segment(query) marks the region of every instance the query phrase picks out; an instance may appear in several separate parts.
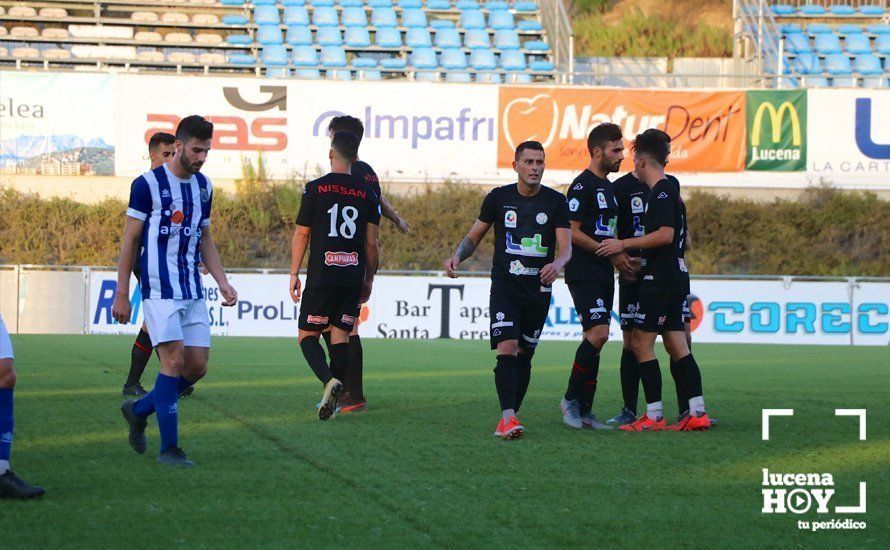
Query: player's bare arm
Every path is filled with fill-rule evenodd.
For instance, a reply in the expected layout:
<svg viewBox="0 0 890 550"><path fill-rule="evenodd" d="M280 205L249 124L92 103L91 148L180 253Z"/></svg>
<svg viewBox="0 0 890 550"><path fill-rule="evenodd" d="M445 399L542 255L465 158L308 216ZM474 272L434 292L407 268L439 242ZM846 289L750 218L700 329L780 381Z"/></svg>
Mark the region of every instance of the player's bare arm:
<svg viewBox="0 0 890 550"><path fill-rule="evenodd" d="M375 223L367 223L365 248L367 266L360 303L366 303L371 294L374 276L377 270L379 260L378 227Z"/></svg>
<svg viewBox="0 0 890 550"><path fill-rule="evenodd" d="M120 323L124 324L129 322L131 314L131 309L129 293L129 285L131 272L133 268L135 256L143 233L144 222L127 215L125 224L118 267L118 282L112 309L113 318Z"/></svg>
<svg viewBox="0 0 890 550"><path fill-rule="evenodd" d="M380 198L381 214L386 218L393 222L400 231L406 234L410 232L410 225L405 219L401 218L399 214L385 196L381 194Z"/></svg>
<svg viewBox="0 0 890 550"><path fill-rule="evenodd" d="M221 304L226 307L234 306L237 302L238 295L233 286L229 283L223 267L209 226L203 228L203 233L201 239L201 255L204 266L217 283L224 300Z"/></svg>
<svg viewBox="0 0 890 550"><path fill-rule="evenodd" d="M540 272L541 282L548 285L555 281L566 264L571 259L572 251L572 230L568 228L556 228L556 236L558 253L553 262L544 266Z"/></svg>
<svg viewBox="0 0 890 550"><path fill-rule="evenodd" d="M445 266L446 274L451 278L457 278L456 271L460 263L470 257L473 253L490 228L492 224L476 220L470 231L464 238L459 245L454 255L445 262Z"/></svg>
<svg viewBox="0 0 890 550"><path fill-rule="evenodd" d="M673 241L674 235L674 228L669 226L664 226L653 232L640 237L636 237L622 240L620 239L608 239L603 241L599 246L596 253L600 256L609 256L623 251L628 248L634 248L647 249L670 245Z"/></svg>
<svg viewBox="0 0 890 550"><path fill-rule="evenodd" d="M300 301L301 293L301 284L299 278L299 271L309 243L311 228L307 226L296 225L292 240L292 259L291 264L289 290L292 300L296 303Z"/></svg>

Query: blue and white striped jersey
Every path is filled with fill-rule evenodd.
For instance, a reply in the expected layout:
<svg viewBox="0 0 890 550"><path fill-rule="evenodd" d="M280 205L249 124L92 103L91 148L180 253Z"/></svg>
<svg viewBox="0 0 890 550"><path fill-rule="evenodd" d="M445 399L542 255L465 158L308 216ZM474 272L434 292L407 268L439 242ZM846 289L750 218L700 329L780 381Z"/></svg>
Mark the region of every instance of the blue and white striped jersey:
<svg viewBox="0 0 890 550"><path fill-rule="evenodd" d="M140 260L140 286L143 299L203 299L201 276L198 267L202 234L202 228L209 226L212 202L212 185L209 179L199 173L184 181L174 175L166 166L166 164L147 172L133 181L127 215L145 222L143 231Z"/></svg>

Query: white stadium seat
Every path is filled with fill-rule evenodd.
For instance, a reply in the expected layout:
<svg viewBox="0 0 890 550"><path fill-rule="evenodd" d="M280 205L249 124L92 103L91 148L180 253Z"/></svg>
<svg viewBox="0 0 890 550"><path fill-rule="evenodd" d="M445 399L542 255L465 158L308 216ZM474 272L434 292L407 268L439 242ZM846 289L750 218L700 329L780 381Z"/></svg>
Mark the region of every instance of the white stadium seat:
<svg viewBox="0 0 890 550"><path fill-rule="evenodd" d="M30 47L20 47L12 49L12 56L16 58L36 58L40 57L40 52L36 48Z"/></svg>
<svg viewBox="0 0 890 550"><path fill-rule="evenodd" d="M10 30L10 36L14 38L37 38L39 35L39 31L34 27L27 27L20 26L14 27Z"/></svg>
<svg viewBox="0 0 890 550"><path fill-rule="evenodd" d="M0 26L0 36L4 36L7 35L9 31L4 27L2 26Z"/></svg>
<svg viewBox="0 0 890 550"><path fill-rule="evenodd" d="M194 54L189 52L176 52L170 53L167 57L167 61L175 63L193 63L197 60Z"/></svg>
<svg viewBox="0 0 890 550"><path fill-rule="evenodd" d="M131 14L131 20L137 22L157 22L159 18L157 14L153 12L143 11L136 11Z"/></svg>
<svg viewBox="0 0 890 550"><path fill-rule="evenodd" d="M164 41L168 43L183 44L191 43L193 40L191 35L187 33L181 32L169 32L164 37Z"/></svg>
<svg viewBox="0 0 890 550"><path fill-rule="evenodd" d="M44 51L44 59L71 59L71 53L69 50L58 48L53 49L48 49Z"/></svg>
<svg viewBox="0 0 890 550"><path fill-rule="evenodd" d="M8 49L4 47L0 47L0 57L4 57L9 55Z"/></svg>
<svg viewBox="0 0 890 550"><path fill-rule="evenodd" d="M9 8L8 13L8 17L34 17L37 15L37 11L35 8L27 6L14 6ZM17 50L13 50L14 52Z"/></svg>
<svg viewBox="0 0 890 550"><path fill-rule="evenodd" d="M187 14L174 12L170 12L168 13L164 13L161 17L161 21L168 23L174 23L179 24L184 23L188 23L189 19Z"/></svg>
<svg viewBox="0 0 890 550"><path fill-rule="evenodd" d="M69 33L67 29L59 28L44 28L40 35L44 38L60 39L64 39L69 37Z"/></svg>
<svg viewBox="0 0 890 550"><path fill-rule="evenodd" d="M134 39L141 42L147 42L154 43L163 41L163 37L159 33L151 31L142 31L135 34Z"/></svg>
<svg viewBox="0 0 890 550"><path fill-rule="evenodd" d="M71 47L71 52L74 57L83 58L116 59L128 60L136 58L136 51L135 47L129 46L102 46L78 44Z"/></svg>
<svg viewBox="0 0 890 550"><path fill-rule="evenodd" d="M101 26L93 25L69 25L68 29L72 37L85 38L109 38L129 40L133 38L134 32L134 28L130 26L111 26L105 25Z"/></svg>
<svg viewBox="0 0 890 550"><path fill-rule="evenodd" d="M195 35L195 42L205 45L214 45L223 42L223 39L221 35L213 33L203 33Z"/></svg>
<svg viewBox="0 0 890 550"><path fill-rule="evenodd" d="M160 63L165 61L165 57L163 53L158 51L144 51L137 53L136 60L144 62Z"/></svg>
<svg viewBox="0 0 890 550"><path fill-rule="evenodd" d="M51 18L65 18L69 16L66 10L62 8L47 7L40 9L39 14L40 17Z"/></svg>
<svg viewBox="0 0 890 550"><path fill-rule="evenodd" d="M226 60L224 55L219 53L203 53L198 56L198 62L205 64L224 64Z"/></svg>
<svg viewBox="0 0 890 550"><path fill-rule="evenodd" d="M210 25L214 25L219 24L220 20L218 16L214 14L199 13L192 16L192 22L197 24Z"/></svg>

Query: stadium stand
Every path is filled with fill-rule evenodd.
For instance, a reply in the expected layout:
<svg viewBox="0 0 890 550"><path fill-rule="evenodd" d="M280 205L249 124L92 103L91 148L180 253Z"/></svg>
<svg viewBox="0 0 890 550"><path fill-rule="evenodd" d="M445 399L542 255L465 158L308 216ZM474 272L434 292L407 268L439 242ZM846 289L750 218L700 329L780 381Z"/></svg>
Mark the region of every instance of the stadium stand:
<svg viewBox="0 0 890 550"><path fill-rule="evenodd" d="M526 0L477 2L473 0L215 0L87 0L20 2L0 1L0 66L28 69L77 69L122 66L131 71L191 73L249 73L276 78L332 78L341 80L399 78L454 82L510 82L553 81L556 73L550 42L538 4Z"/></svg>

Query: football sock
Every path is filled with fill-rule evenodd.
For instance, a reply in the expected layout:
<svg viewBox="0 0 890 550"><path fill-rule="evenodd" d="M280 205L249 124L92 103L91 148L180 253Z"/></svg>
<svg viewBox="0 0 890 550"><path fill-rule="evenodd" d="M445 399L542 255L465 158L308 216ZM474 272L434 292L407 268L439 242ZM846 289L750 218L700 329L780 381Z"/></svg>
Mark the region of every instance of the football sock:
<svg viewBox="0 0 890 550"><path fill-rule="evenodd" d="M578 346L567 386L566 392L564 396L567 401L577 400L581 391L581 387L583 380L589 378L590 360L597 352L596 348L585 339Z"/></svg>
<svg viewBox="0 0 890 550"><path fill-rule="evenodd" d="M662 380L658 359L654 359L649 361L639 363L639 366L646 403L652 403L661 402L662 398Z"/></svg>
<svg viewBox="0 0 890 550"><path fill-rule="evenodd" d="M160 434L162 453L172 447L178 446L178 407L179 381L178 377L174 377L159 373L152 393L154 393L157 422Z"/></svg>
<svg viewBox="0 0 890 550"><path fill-rule="evenodd" d="M688 402L689 396L687 393L685 386L685 379L682 372L682 369L677 361L671 360L670 363L670 370L675 386L677 398L679 415L682 416L688 411Z"/></svg>
<svg viewBox="0 0 890 550"><path fill-rule="evenodd" d="M330 364L332 375L342 383L346 378L348 369L349 349L349 343L340 343L338 344L332 344L330 348Z"/></svg>
<svg viewBox="0 0 890 550"><path fill-rule="evenodd" d="M624 403L624 407L631 411L636 415L640 380L639 365L632 351L623 347L620 363L620 378Z"/></svg>
<svg viewBox="0 0 890 550"><path fill-rule="evenodd" d="M184 376L180 375L177 380L178 380L178 393L182 394L181 393L192 386L196 383L188 380Z"/></svg>
<svg viewBox="0 0 890 550"><path fill-rule="evenodd" d="M520 409L530 383L532 354L528 354L520 353L517 357L517 388L515 404L515 410L518 411Z"/></svg>
<svg viewBox="0 0 890 550"><path fill-rule="evenodd" d="M330 353L331 343L331 331L325 331L321 333L323 338L324 339L327 351Z"/></svg>
<svg viewBox="0 0 890 550"><path fill-rule="evenodd" d="M659 420L663 418L663 406L661 400L653 403L647 403L647 410L646 414L651 420L655 421Z"/></svg>
<svg viewBox="0 0 890 550"><path fill-rule="evenodd" d="M141 329L133 345L131 355L131 365L125 386L131 386L139 383L149 360L152 356L153 348L149 334Z"/></svg>
<svg viewBox="0 0 890 550"><path fill-rule="evenodd" d="M13 388L0 388L0 475L9 469L9 463L13 439L14 427L13 400Z"/></svg>
<svg viewBox="0 0 890 550"><path fill-rule="evenodd" d="M576 352L575 361L575 366L581 366L583 371L577 393L580 407L579 411L581 415L585 415L591 411L596 389L600 358L600 350L585 339L579 346ZM575 371L575 367L573 365L573 375Z"/></svg>
<svg viewBox="0 0 890 550"><path fill-rule="evenodd" d="M692 399L703 395L701 373L692 353L684 357L677 362L679 371L684 383L685 394L684 398L688 399L691 405ZM700 410L692 411L690 406L690 412L698 412L704 412L704 404L702 399L700 404Z"/></svg>
<svg viewBox="0 0 890 550"><path fill-rule="evenodd" d="M155 387L150 392L136 401L133 410L135 414L141 417L147 417L155 412Z"/></svg>
<svg viewBox="0 0 890 550"><path fill-rule="evenodd" d="M515 413L514 409L504 409L502 412L502 417L504 421L508 421L511 417L514 417L516 413Z"/></svg>
<svg viewBox="0 0 890 550"><path fill-rule="evenodd" d="M321 345L317 336L307 336L300 343L300 347L307 362L314 373L323 384L326 384L333 376L327 363L324 350Z"/></svg>
<svg viewBox="0 0 890 550"><path fill-rule="evenodd" d="M498 355L496 367L494 369L495 379L495 383L500 404L502 411L514 411L516 399L518 379L517 367L518 359L515 355Z"/></svg>
<svg viewBox="0 0 890 550"><path fill-rule="evenodd" d="M363 350L360 335L350 335L349 344L349 352L346 388L351 398L360 401L364 401L363 388Z"/></svg>
<svg viewBox="0 0 890 550"><path fill-rule="evenodd" d="M699 416L706 412L704 403L703 396L696 396L689 399L690 414L694 416Z"/></svg>

